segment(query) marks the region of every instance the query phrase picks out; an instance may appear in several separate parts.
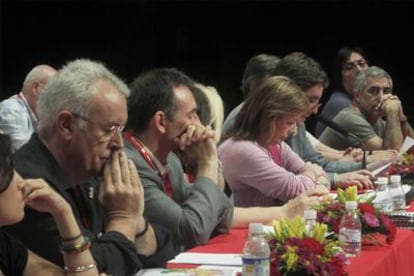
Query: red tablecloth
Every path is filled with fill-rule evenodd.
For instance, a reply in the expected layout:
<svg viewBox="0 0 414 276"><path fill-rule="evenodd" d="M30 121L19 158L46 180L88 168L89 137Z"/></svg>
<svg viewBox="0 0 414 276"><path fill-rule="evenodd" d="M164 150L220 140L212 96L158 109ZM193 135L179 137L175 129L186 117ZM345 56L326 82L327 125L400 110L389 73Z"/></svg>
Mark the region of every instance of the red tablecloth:
<svg viewBox="0 0 414 276"><path fill-rule="evenodd" d="M363 246L361 256L357 258L350 258L351 264L347 265L345 270L351 276L369 275L376 276L414 276L414 232L409 230L398 229L396 239L392 245L378 246ZM210 240L208 244L201 246L196 246L187 252L210 253L240 253L245 240L247 236L247 229L242 229L232 229L230 233L220 235ZM197 266L186 264L168 264L167 268L192 268Z"/></svg>

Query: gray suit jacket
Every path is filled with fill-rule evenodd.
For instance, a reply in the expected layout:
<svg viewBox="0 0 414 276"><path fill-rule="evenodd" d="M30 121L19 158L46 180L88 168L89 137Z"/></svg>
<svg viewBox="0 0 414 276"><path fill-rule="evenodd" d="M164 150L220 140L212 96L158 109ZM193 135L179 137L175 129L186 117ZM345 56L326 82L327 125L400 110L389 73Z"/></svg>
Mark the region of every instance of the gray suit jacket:
<svg viewBox="0 0 414 276"><path fill-rule="evenodd" d="M145 206L144 215L148 218L150 222L162 225L170 230L174 238L175 246L178 252L188 249L197 245L207 243L212 234L228 232L232 224L234 203L232 198L227 196L210 178L204 177L197 178L193 184L186 182L184 178L183 168L179 159L174 153L170 153L167 159L170 169L169 175L171 180L173 195L172 199L165 193L163 181L159 175L148 165L140 153L125 139L125 151L127 155L134 163L138 170L145 194Z"/></svg>

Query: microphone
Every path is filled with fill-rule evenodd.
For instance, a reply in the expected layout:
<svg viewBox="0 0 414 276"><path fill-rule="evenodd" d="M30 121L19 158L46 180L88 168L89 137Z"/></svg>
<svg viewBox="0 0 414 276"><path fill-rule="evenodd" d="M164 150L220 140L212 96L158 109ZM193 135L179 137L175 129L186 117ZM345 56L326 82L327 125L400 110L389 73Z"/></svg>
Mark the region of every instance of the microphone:
<svg viewBox="0 0 414 276"><path fill-rule="evenodd" d="M316 119L327 126L336 131L345 137L350 137L357 141L355 142L357 143L352 144L352 146L359 145L361 148L363 152L362 163L362 169L366 169L366 149L364 144L360 138L351 132L347 130L335 122L321 115L318 115Z"/></svg>

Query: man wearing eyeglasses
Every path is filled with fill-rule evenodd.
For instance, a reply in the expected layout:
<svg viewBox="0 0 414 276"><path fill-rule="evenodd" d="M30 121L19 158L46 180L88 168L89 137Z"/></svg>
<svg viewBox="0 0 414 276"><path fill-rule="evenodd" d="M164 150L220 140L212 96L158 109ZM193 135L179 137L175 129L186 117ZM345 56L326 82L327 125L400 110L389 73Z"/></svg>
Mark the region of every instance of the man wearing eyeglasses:
<svg viewBox="0 0 414 276"><path fill-rule="evenodd" d="M325 118L332 120L342 109L351 105L354 97L354 82L356 77L361 70L368 68L367 56L364 50L358 47L344 47L339 49L334 60L333 71L333 86L335 90L332 93L330 97L323 107L320 114ZM326 128L325 124L319 121L316 125L315 136L319 137Z"/></svg>
<svg viewBox="0 0 414 276"><path fill-rule="evenodd" d="M324 182L327 176L332 189L333 188L355 184L362 188L372 188L372 183L371 178L374 177L370 171L361 168L361 162L347 161L338 160L334 161L324 158L320 153L315 150L307 136L305 122L308 117L317 113L320 106L319 101L322 96L324 90L328 85L328 78L326 72L316 60L302 52L292 52L282 58L274 71L274 75L281 75L286 76L293 80L303 91L307 96L309 100L309 109L298 128L297 134L291 136L286 141L299 156L304 160L321 166L327 175L321 175L321 178Z"/></svg>
<svg viewBox="0 0 414 276"><path fill-rule="evenodd" d="M121 132L127 120L127 105L126 100L130 91L123 82L100 63L84 59L71 61L61 69L45 88L39 99L37 110L39 118L38 134L34 133L29 142L16 152L16 170L25 178L43 178L68 201L72 208L83 235L88 237L91 242L91 250L99 271L114 275L126 275L135 274L141 267L161 266L174 255L170 237L166 230L151 225L143 215L144 207L144 198L143 189L136 170L132 163L121 150L124 145ZM59 249L61 239L51 216L28 209L23 221L7 229L36 253L61 266L63 262Z"/></svg>
<svg viewBox="0 0 414 276"><path fill-rule="evenodd" d="M20 93L14 95L0 103L0 132L9 136L12 141L12 150L15 151L28 141L32 133L36 131L37 123L36 107L39 96L43 88L56 73L57 71L51 66L42 64L34 67L31 70L26 76Z"/></svg>

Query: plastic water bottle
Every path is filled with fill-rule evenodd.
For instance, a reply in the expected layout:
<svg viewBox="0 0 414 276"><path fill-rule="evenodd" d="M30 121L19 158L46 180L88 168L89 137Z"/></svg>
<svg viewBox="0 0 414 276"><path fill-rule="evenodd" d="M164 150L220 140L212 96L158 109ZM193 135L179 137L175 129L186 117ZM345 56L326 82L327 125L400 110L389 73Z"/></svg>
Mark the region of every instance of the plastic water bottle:
<svg viewBox="0 0 414 276"><path fill-rule="evenodd" d="M306 234L307 236L311 236L312 235L315 224L316 222L317 212L318 211L310 209L312 210L306 210L304 211L305 227Z"/></svg>
<svg viewBox="0 0 414 276"><path fill-rule="evenodd" d="M393 209L395 211L401 210L405 210L406 204L405 193L401 184L401 175L391 175L390 178L390 192L392 197Z"/></svg>
<svg viewBox="0 0 414 276"><path fill-rule="evenodd" d="M339 226L339 239L342 244L342 248L345 254L348 256L356 257L360 255L361 249L361 222L359 216L357 212L357 201L347 201L345 204L346 211L341 219Z"/></svg>
<svg viewBox="0 0 414 276"><path fill-rule="evenodd" d="M269 246L264 236L264 225L260 223L249 223L249 234L247 239L244 245L243 252L242 261L243 265L242 270L242 276L268 276L270 272L270 251Z"/></svg>
<svg viewBox="0 0 414 276"><path fill-rule="evenodd" d="M393 204L391 194L389 190L388 183L388 178L386 177L378 177L377 181L376 182L376 197L374 201L374 207L380 211L385 212L391 212L393 209Z"/></svg>

